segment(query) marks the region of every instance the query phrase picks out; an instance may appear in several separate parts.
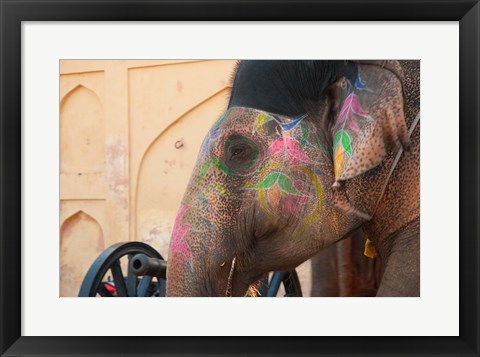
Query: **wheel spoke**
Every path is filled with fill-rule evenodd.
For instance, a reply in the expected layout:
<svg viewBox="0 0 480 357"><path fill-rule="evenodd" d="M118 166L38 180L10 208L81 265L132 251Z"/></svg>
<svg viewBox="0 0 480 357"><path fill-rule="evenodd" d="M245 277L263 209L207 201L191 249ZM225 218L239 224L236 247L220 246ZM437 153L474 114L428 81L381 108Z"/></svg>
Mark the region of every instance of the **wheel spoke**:
<svg viewBox="0 0 480 357"><path fill-rule="evenodd" d="M301 297L302 295L300 283L297 274L294 269L293 271L289 271L284 277L283 279L283 283L285 291L285 297Z"/></svg>
<svg viewBox="0 0 480 357"><path fill-rule="evenodd" d="M269 288L267 293L267 297L275 297L277 294L283 279L285 275L285 272L276 271L273 274L269 284Z"/></svg>
<svg viewBox="0 0 480 357"><path fill-rule="evenodd" d="M117 295L121 297L127 297L127 291L123 274L120 264L120 260L117 260L111 267L113 278L115 284L115 288L117 292Z"/></svg>
<svg viewBox="0 0 480 357"><path fill-rule="evenodd" d="M149 288L152 281L152 277L147 275L141 279L141 280L138 286L137 292L137 296L140 297L145 297L147 296L148 288Z"/></svg>
<svg viewBox="0 0 480 357"><path fill-rule="evenodd" d="M157 296L161 297L165 297L166 295L166 279L164 279L160 278L159 280L158 278L158 286L157 291L158 289L158 294Z"/></svg>
<svg viewBox="0 0 480 357"><path fill-rule="evenodd" d="M290 273L288 273L284 276L283 281L284 287L287 295L291 294L291 291L294 290L293 281L292 281Z"/></svg>
<svg viewBox="0 0 480 357"><path fill-rule="evenodd" d="M130 267L130 262L133 256L133 254L128 254L128 265L127 282L127 286L128 296L131 297L135 297L136 295L136 290L137 286L136 285L137 281L137 277L132 271Z"/></svg>

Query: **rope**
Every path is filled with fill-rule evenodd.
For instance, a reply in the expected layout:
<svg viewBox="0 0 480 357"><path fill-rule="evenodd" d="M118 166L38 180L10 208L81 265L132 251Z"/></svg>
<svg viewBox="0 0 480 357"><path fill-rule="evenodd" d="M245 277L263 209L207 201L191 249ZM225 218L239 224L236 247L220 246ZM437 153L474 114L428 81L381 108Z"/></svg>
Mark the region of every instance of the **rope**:
<svg viewBox="0 0 480 357"><path fill-rule="evenodd" d="M386 189L387 185L392 174L398 163L401 156L403 152L403 147L400 147L400 148L391 167L386 180L382 188L381 193L375 205L375 207L373 212L369 219L369 220L372 219L375 214L381 200L382 199ZM420 113L419 111L413 122L408 132L409 139L414 130L420 119Z"/></svg>

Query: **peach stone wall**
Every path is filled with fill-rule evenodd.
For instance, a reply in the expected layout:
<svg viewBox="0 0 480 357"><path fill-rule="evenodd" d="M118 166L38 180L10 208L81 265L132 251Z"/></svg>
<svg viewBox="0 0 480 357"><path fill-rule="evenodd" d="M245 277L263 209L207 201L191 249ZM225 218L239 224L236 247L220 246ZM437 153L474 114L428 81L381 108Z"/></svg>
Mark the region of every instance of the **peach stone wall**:
<svg viewBox="0 0 480 357"><path fill-rule="evenodd" d="M61 60L60 65L60 232L60 296L76 296L85 273L100 252L116 242L143 241L155 247L166 258L168 251L168 243L174 218L203 138L210 127L227 105L230 91L230 76L236 61L122 60Z"/></svg>

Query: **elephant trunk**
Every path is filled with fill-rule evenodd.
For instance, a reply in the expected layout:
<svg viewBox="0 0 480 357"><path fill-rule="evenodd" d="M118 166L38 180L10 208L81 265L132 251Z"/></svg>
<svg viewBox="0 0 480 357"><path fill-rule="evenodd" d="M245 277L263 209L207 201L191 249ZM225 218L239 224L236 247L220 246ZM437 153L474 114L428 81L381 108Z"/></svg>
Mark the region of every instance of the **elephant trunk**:
<svg viewBox="0 0 480 357"><path fill-rule="evenodd" d="M216 296L220 297L231 296L244 296L249 288L248 284L243 273L238 270L238 266L235 259L229 262L222 262L216 265L216 267L207 266L209 260L207 256L191 254L189 258L187 255L177 253L171 246L167 272L167 291L166 295L170 297L176 297L181 296L185 297L202 296Z"/></svg>
<svg viewBox="0 0 480 357"><path fill-rule="evenodd" d="M167 296L217 296L221 297L228 296L243 296L248 293L251 281L242 268L242 259L235 256L225 243L228 239L224 236L216 237L220 239L206 238L213 237L212 231L191 230L191 221L184 216L186 210L182 207L177 216L171 239L167 273Z"/></svg>
<svg viewBox="0 0 480 357"><path fill-rule="evenodd" d="M198 220L201 213L186 205L182 205L177 215L171 239L167 273L167 296L225 296L229 279L230 268L232 264L222 244L222 239L218 240L210 238L215 236L214 228L202 227Z"/></svg>
<svg viewBox="0 0 480 357"><path fill-rule="evenodd" d="M167 279L167 287L166 296L172 297L185 296L201 296L200 292L196 288L197 285L194 278L194 275L190 268L189 264L185 262L181 263L178 259L172 258L168 260Z"/></svg>
<svg viewBox="0 0 480 357"><path fill-rule="evenodd" d="M188 205L182 205L177 215L171 237L167 273L167 296L199 296L198 285L196 282L194 271L192 245L187 239L191 234L191 224L183 219L188 209Z"/></svg>

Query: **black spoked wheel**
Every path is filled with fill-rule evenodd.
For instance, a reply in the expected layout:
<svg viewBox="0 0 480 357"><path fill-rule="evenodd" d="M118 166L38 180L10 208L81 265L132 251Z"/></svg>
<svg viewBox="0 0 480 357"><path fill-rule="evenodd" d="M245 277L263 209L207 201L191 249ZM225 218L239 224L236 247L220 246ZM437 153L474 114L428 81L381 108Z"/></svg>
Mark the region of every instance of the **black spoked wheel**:
<svg viewBox="0 0 480 357"><path fill-rule="evenodd" d="M260 290L260 296L269 297L277 297L283 286L284 297L302 297L301 285L297 273L295 269L290 271L279 271L273 272L270 279L267 284L267 277L265 277L265 283Z"/></svg>
<svg viewBox="0 0 480 357"><path fill-rule="evenodd" d="M152 258L166 264L162 256L153 247L141 242L130 242L126 243L118 243L111 246L99 255L88 271L82 283L78 296L83 297L142 297L165 296L166 281L164 276L154 275L147 275L139 276L138 272L134 272L137 261L137 257Z"/></svg>

